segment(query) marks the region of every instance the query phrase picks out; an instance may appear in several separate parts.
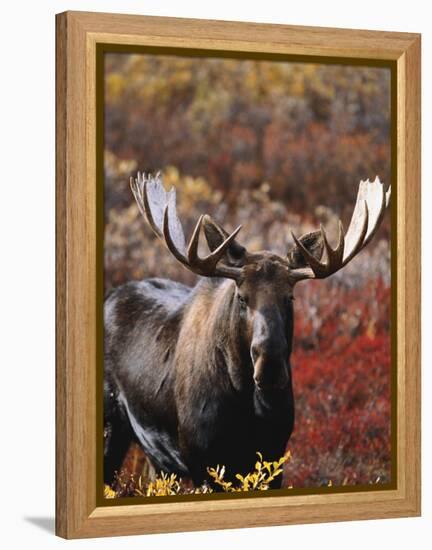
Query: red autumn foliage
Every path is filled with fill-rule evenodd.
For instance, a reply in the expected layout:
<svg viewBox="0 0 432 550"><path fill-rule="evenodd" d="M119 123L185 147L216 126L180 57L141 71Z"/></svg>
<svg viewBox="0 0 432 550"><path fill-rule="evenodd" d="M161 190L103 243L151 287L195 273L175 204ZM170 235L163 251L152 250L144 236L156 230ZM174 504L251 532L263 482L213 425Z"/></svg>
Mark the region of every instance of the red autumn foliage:
<svg viewBox="0 0 432 550"><path fill-rule="evenodd" d="M390 481L391 468L390 399L391 374L389 322L390 291L388 286L379 280L371 280L367 288L337 289L339 296L336 302L322 300L323 307L317 313L320 317L320 328L315 332L312 320L302 316L299 310L296 315L295 346L292 358L294 388L296 399L296 426L288 446L292 454L292 460L287 464L285 472L285 483L298 487L325 485L330 481L335 485L348 484L386 483ZM328 291L321 282L322 287L315 290L324 295ZM358 320L348 331L350 316ZM378 305L378 319L370 310Z"/></svg>

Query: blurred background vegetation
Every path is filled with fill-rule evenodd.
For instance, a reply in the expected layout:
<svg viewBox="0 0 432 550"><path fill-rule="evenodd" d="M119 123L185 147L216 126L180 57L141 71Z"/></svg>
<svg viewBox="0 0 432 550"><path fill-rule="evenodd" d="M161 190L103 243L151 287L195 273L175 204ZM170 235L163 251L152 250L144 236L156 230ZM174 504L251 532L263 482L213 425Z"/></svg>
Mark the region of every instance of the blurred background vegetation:
<svg viewBox="0 0 432 550"><path fill-rule="evenodd" d="M241 223L243 227L238 240L251 250L268 249L284 255L291 244L290 229L299 234L318 228L322 222L334 236L338 217L348 226L360 179L380 177L385 183L390 183L390 71L384 68L213 58L180 57L163 55L112 53L105 55L105 290L127 281L152 276L167 277L193 285L197 278L175 261L141 218L129 188L129 177L138 171L163 173L165 185L178 188L178 211L188 238L200 214L209 213L229 231ZM389 482L390 474L390 218L388 214L374 240L349 266L328 280L300 283L296 289L296 324L293 360L297 423L289 446L292 456L283 475L288 486ZM142 464L140 460L128 458L127 464Z"/></svg>

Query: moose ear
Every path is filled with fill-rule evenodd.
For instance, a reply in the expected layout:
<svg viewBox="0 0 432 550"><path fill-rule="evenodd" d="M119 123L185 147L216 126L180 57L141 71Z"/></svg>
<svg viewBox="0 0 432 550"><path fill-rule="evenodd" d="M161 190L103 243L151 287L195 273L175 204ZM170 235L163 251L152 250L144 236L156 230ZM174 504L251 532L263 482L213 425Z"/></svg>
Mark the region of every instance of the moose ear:
<svg viewBox="0 0 432 550"><path fill-rule="evenodd" d="M307 233L300 237L299 241L317 260L321 259L323 253L324 245L322 235L320 230L308 233ZM308 265L304 259L297 245L296 245L288 251L287 258L290 268L295 269L305 267Z"/></svg>
<svg viewBox="0 0 432 550"><path fill-rule="evenodd" d="M214 251L226 240L229 235L222 227L213 220L207 213L203 218L203 222L204 232L210 251ZM246 252L245 248L234 240L228 248L225 254L225 264L232 266L242 266L244 263L244 259Z"/></svg>

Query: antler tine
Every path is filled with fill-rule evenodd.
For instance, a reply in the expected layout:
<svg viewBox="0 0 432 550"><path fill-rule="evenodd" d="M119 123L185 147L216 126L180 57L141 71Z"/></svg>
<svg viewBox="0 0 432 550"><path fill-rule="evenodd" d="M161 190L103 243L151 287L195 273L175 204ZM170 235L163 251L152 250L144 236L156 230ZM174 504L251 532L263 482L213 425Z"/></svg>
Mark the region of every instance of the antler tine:
<svg viewBox="0 0 432 550"><path fill-rule="evenodd" d="M142 205L140 197L138 184L137 179L131 176L129 181L130 187L138 207L141 214L143 215L145 214Z"/></svg>
<svg viewBox="0 0 432 550"><path fill-rule="evenodd" d="M391 196L391 186L390 186L386 193L385 202L385 207L388 207L390 202Z"/></svg>
<svg viewBox="0 0 432 550"><path fill-rule="evenodd" d="M369 209L365 199L358 202L359 206L357 211L355 209L347 232L346 239L347 244L342 264L346 265L361 249L363 245L365 236L366 236L369 223ZM356 216L356 212L362 212Z"/></svg>
<svg viewBox="0 0 432 550"><path fill-rule="evenodd" d="M147 221L154 232L159 238L163 238L162 229L162 217L161 206L166 203L170 193L166 193L162 185L159 181L160 177L159 173L154 177L144 175L138 172L136 178L130 177L130 186L140 212ZM149 195L149 186L154 196L151 202Z"/></svg>
<svg viewBox="0 0 432 550"><path fill-rule="evenodd" d="M320 229L323 241L327 256L327 263L329 269L337 269L341 264L343 258L344 248L344 235L343 226L341 220L339 220L338 225L338 243L335 249L330 246L324 227L320 224Z"/></svg>
<svg viewBox="0 0 432 550"><path fill-rule="evenodd" d="M151 227L158 237L162 237L162 233L154 218L150 204L148 193L148 180L143 177L140 189L141 193L141 201L148 221Z"/></svg>
<svg viewBox="0 0 432 550"><path fill-rule="evenodd" d="M322 273L324 277L326 265L317 260L302 243L295 235L291 230L292 238L297 246L305 261L310 267L312 271L309 278L314 278L314 274L318 279ZM306 278L305 276L300 278ZM307 272L309 273L309 269Z"/></svg>
<svg viewBox="0 0 432 550"><path fill-rule="evenodd" d="M238 279L241 274L241 268L236 268L228 266L217 266L223 255L242 227L240 225L234 232L230 234L218 248L204 258L200 258L198 254L199 237L202 224L203 216L200 217L195 227L187 249L187 257L179 251L172 237L170 228L169 205L164 208L163 225L163 235L168 248L173 255L185 266L195 273L204 276L216 276Z"/></svg>
<svg viewBox="0 0 432 550"><path fill-rule="evenodd" d="M192 235L188 246L187 253L189 262L191 265L195 263L199 260L198 255L198 249L200 233L201 228L203 219L203 214L199 218Z"/></svg>
<svg viewBox="0 0 432 550"><path fill-rule="evenodd" d="M218 262L219 262L226 250L235 238L240 230L241 226L237 227L216 249L204 258L200 258L198 255L198 248L200 232L204 215L201 215L197 223L189 243L187 252L189 265L193 268L199 269L200 274L209 274L214 271Z"/></svg>
<svg viewBox="0 0 432 550"><path fill-rule="evenodd" d="M324 262L320 261L310 253L304 245L292 234L294 240L308 267L293 270L293 277L297 280L312 278L324 278L334 273L342 268L358 254L360 250L368 244L377 231L384 214L385 209L390 201L390 187L386 194L383 185L377 176L374 182L368 180L360 182L357 198L352 217L347 233L344 234L342 223L339 219L339 234L337 248L331 248L324 227L320 227L321 234L327 258Z"/></svg>
<svg viewBox="0 0 432 550"><path fill-rule="evenodd" d="M242 227L242 225L239 225L214 251L205 258L206 259L210 258L217 263L222 257L225 252L231 243L232 243Z"/></svg>
<svg viewBox="0 0 432 550"><path fill-rule="evenodd" d="M377 176L373 182L369 182L370 184L369 188L372 189L374 186L377 190L375 194L376 198L375 202L371 201L370 212L371 223L366 236L362 245L362 248L368 244L378 230L386 208L389 203L391 191L391 187L390 186L386 194L384 187Z"/></svg>
<svg viewBox="0 0 432 550"><path fill-rule="evenodd" d="M169 205L167 204L164 209L163 220L163 235L166 244L171 253L183 264L188 267L189 265L188 259L179 251L174 242L171 235L169 224Z"/></svg>
<svg viewBox="0 0 432 550"><path fill-rule="evenodd" d="M203 258L199 258L197 251L200 231L202 218L200 218L193 235L188 250L189 267L195 272L201 275L210 276L220 276L237 279L241 274L242 269L228 266L217 266L218 263L222 258L225 252L242 227L240 226L224 240L218 248Z"/></svg>

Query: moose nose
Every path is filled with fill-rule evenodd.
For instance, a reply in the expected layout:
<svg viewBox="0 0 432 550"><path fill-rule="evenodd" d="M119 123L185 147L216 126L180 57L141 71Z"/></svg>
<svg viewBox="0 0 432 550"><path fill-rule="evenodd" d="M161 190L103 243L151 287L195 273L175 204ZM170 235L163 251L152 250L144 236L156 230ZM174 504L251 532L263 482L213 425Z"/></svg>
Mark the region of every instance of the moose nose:
<svg viewBox="0 0 432 550"><path fill-rule="evenodd" d="M288 383L290 378L288 364L287 366L288 354L284 345L275 346L272 350L267 346L262 346L256 343L251 346L250 351L254 369L253 376L254 383L258 389L263 391L281 389L285 387Z"/></svg>
<svg viewBox="0 0 432 550"><path fill-rule="evenodd" d="M281 390L285 388L290 381L290 377L288 372L284 369L278 373L276 377L268 379L264 376L260 375L254 375L253 379L256 387L261 391L274 390Z"/></svg>
<svg viewBox="0 0 432 550"><path fill-rule="evenodd" d="M258 359L262 359L273 360L277 358L285 358L289 356L288 347L284 342L253 342L250 349L251 357L254 364L257 364Z"/></svg>

